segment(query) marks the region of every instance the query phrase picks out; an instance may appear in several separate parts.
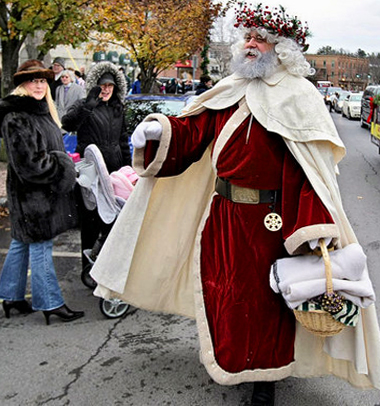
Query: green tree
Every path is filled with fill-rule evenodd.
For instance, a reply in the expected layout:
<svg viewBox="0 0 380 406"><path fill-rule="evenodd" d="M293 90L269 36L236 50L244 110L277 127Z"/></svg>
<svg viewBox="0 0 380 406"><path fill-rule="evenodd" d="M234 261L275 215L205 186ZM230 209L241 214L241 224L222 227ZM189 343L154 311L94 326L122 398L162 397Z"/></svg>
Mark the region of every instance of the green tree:
<svg viewBox="0 0 380 406"><path fill-rule="evenodd" d="M318 48L317 54L320 55L330 55L335 54L338 52L332 48L332 47L328 45L329 46L325 46L319 49Z"/></svg>
<svg viewBox="0 0 380 406"><path fill-rule="evenodd" d="M367 57L367 53L363 50L359 48L357 51L355 56L357 56L359 58L365 58Z"/></svg>
<svg viewBox="0 0 380 406"><path fill-rule="evenodd" d="M208 75L209 73L208 66L210 62L209 58L208 57L210 45L210 41L209 37L208 37L202 50L200 56L201 54L202 61L200 65L201 70L203 75Z"/></svg>
<svg viewBox="0 0 380 406"><path fill-rule="evenodd" d="M42 43L39 47L39 59L42 59L47 52L59 44L77 46L87 40L87 29L93 25L91 2L83 0L24 0L6 1L0 0L0 36L2 51L2 78L1 95L3 96L9 93L13 86L12 78L18 67L20 50L28 35L33 35L40 31L44 32Z"/></svg>

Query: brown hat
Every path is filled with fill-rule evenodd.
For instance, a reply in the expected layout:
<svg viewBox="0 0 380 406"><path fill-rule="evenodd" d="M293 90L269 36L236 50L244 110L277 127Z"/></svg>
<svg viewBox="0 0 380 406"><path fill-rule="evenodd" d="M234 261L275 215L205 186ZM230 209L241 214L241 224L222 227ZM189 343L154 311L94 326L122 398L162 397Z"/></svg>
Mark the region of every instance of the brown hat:
<svg viewBox="0 0 380 406"><path fill-rule="evenodd" d="M52 82L54 79L54 73L51 69L47 69L41 61L35 59L31 59L21 64L17 71L14 75L13 79L15 86L19 86L23 82L37 78L42 78L47 79L48 82Z"/></svg>

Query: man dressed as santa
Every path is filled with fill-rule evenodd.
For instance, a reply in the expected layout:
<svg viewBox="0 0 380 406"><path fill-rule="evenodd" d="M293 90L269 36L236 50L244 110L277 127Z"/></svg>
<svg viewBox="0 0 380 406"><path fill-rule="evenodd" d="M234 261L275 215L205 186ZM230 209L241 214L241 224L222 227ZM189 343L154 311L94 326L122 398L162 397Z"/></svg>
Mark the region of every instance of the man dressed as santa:
<svg viewBox="0 0 380 406"><path fill-rule="evenodd" d="M271 11L262 5L255 9L244 6L237 13L235 26L242 31L242 40L234 46L232 66L234 73L197 98L180 118L151 114L133 131L132 140L135 148L134 165L141 179L120 215L91 273L98 284L95 294L104 297L116 296L140 308L196 317L201 350L201 359L211 377L220 384L229 385L245 382L255 382L251 405L274 405L274 382L289 376L308 377L330 374L343 378L359 388L380 387L380 336L374 305L362 309L357 327L347 327L336 337L322 338L311 334L296 322L293 312L269 286L270 267L277 259L310 252L312 241L323 238L337 249L357 241L344 212L336 179L336 165L344 156L345 150L323 101L316 89L305 77L314 73L303 54L309 30L297 18L289 17L281 7Z"/></svg>

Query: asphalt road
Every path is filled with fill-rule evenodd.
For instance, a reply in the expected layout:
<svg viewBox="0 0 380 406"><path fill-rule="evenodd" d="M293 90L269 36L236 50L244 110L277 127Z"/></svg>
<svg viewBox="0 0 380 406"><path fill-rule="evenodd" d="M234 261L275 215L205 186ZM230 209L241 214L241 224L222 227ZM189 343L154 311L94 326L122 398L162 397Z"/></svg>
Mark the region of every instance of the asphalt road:
<svg viewBox="0 0 380 406"><path fill-rule="evenodd" d="M124 405L129 406L152 406L163 405L186 406L249 405L252 388L251 383L228 387L218 385L212 381L199 361L199 350L195 324L193 320L175 316L156 314L134 309L122 319L108 319L99 311L99 299L93 296L91 290L85 287L80 280L79 239L77 230L59 236L55 242L54 257L60 282L67 304L74 309L85 310L85 317L67 324L54 319L49 327L45 325L43 315L39 312L27 316L15 315L8 320L0 309L0 406L61 406L65 405L82 406ZM377 293L380 298L380 276L378 270L380 251L379 219L377 215L380 205L380 157L375 146L370 143L368 131L361 129L358 121L350 121L332 112L338 129L348 148L347 157L340 166L341 173L339 181L346 210L354 228L367 254L371 272ZM328 405L351 406L380 406L380 390L362 391L354 388L345 382L332 377L310 379L289 378L278 383L276 405L293 406L323 406ZM0 266L3 261L10 239L8 218L0 217Z"/></svg>

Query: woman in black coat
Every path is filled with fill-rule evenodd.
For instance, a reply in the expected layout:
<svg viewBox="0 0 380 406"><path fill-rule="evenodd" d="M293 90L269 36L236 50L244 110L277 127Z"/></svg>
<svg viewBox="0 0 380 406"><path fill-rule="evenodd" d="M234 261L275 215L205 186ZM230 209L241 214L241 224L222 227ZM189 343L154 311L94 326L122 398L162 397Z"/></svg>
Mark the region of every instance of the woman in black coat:
<svg viewBox="0 0 380 406"><path fill-rule="evenodd" d="M83 316L83 312L72 311L65 305L55 272L52 256L53 237L77 225L77 215L73 191L76 177L74 164L65 152L57 112L52 100L48 83L54 79L54 73L37 60L30 60L22 64L14 77L15 91L0 102L0 112L1 132L6 148L8 159L7 190L9 208L10 212L12 241L3 268L0 279L0 297L3 301L3 307L6 317L10 318L10 310L15 309L22 313L28 313L34 310L43 310L47 325L52 314L67 322ZM32 307L25 299L28 265L30 259L31 270Z"/></svg>
<svg viewBox="0 0 380 406"><path fill-rule="evenodd" d="M77 146L76 150L83 158L85 149L89 144L95 144L102 154L109 173L119 170L122 166L131 165L131 156L124 114L124 101L127 87L125 77L118 67L110 62L102 62L95 65L90 71L86 79L88 94L87 98L80 100L73 104L62 118L62 125L65 130L77 133ZM81 237L82 251L94 248L94 258L100 247L93 247L100 236L103 243L113 224L104 224L96 210L87 210L78 192L78 198L80 209ZM82 253L82 270L88 269L89 260Z"/></svg>

